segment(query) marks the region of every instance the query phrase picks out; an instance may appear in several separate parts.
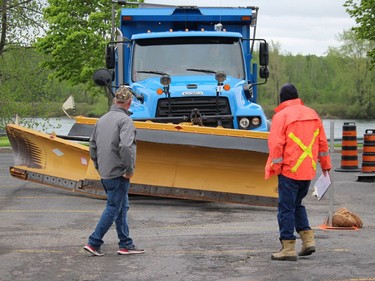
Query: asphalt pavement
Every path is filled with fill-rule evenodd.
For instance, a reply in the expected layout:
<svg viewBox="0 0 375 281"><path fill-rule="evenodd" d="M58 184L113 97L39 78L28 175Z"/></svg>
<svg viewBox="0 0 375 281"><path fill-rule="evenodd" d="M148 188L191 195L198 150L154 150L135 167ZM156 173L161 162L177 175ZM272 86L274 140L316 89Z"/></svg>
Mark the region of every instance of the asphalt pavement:
<svg viewBox="0 0 375 281"><path fill-rule="evenodd" d="M311 256L300 258L295 262L270 260L271 253L280 249L276 216L276 208L138 196L131 196L130 201L129 221L131 236L137 246L145 248L147 253L141 255L121 256L117 254L117 239L114 227L107 233L102 249L106 254L101 257L88 256L82 249L96 224L105 205L105 201L86 197L67 191L13 178L9 174L9 168L13 163L13 157L9 150L0 150L0 281L32 281L69 280L73 281L110 280L182 280L186 281L225 280L247 281L256 280L375 280L375 182L358 182L358 172L333 172L333 189L320 201L311 195L313 187L304 201L307 208L311 225L315 231L318 251ZM361 217L364 223L363 228L357 230L323 229L323 225L331 209L335 211L343 206ZM340 153L334 155L336 168L340 163ZM299 251L301 242L298 238L297 243Z"/></svg>

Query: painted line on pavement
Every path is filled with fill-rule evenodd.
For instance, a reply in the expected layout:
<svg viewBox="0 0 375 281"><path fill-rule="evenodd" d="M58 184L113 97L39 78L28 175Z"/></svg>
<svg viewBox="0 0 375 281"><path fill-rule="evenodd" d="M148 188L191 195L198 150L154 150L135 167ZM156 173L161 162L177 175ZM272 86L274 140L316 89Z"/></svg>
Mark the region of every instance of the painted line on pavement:
<svg viewBox="0 0 375 281"><path fill-rule="evenodd" d="M28 249L25 249L21 250L14 250L14 252L21 253L34 253L32 254L39 253L56 253L60 254L65 252L67 251L55 250L34 250Z"/></svg>
<svg viewBox="0 0 375 281"><path fill-rule="evenodd" d="M0 210L0 213L29 213L33 212L38 213L52 213L50 212L57 213L95 213L102 210Z"/></svg>
<svg viewBox="0 0 375 281"><path fill-rule="evenodd" d="M19 186L0 186L0 188L19 188L17 189L21 188L23 189L36 188L46 188L50 189L50 187L45 185L35 186L21 186L17 185ZM30 182L26 182L26 184L28 183Z"/></svg>
<svg viewBox="0 0 375 281"><path fill-rule="evenodd" d="M171 253L180 255L187 254L209 254L213 255L222 254L226 254L249 253L267 253L273 250L267 250L269 249L258 250L244 249L216 250L204 250L206 249L198 250L185 250L163 249L152 250L146 251L146 254L154 253L158 255L163 254L171 255ZM15 249L10 252L23 253L54 253L59 254L64 253L71 252L71 250L51 250L41 249L37 250L33 249ZM375 280L375 277L366 278L364 277L362 278L344 279L353 281L356 280L360 281L365 280ZM325 250L320 252L336 252L349 251L349 249L334 249L330 250ZM80 249L79 252L86 253L83 249ZM222 245L224 247L226 246ZM109 252L109 250L106 251Z"/></svg>
<svg viewBox="0 0 375 281"><path fill-rule="evenodd" d="M374 281L375 279L375 277L361 277L357 278L343 279L330 279L326 281Z"/></svg>
<svg viewBox="0 0 375 281"><path fill-rule="evenodd" d="M86 199L82 197L63 196L14 196L16 197L11 197L13 199L54 199L69 198L73 198ZM10 197L8 197L0 196L0 200L9 199Z"/></svg>

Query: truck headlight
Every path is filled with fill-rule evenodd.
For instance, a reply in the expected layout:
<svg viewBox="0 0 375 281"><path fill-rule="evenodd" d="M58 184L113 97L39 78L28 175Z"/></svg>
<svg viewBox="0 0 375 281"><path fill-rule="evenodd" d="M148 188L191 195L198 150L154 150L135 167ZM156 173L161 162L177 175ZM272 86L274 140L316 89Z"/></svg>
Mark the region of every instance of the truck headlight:
<svg viewBox="0 0 375 281"><path fill-rule="evenodd" d="M257 117L253 117L251 122L254 127L257 127L260 123L260 119Z"/></svg>
<svg viewBox="0 0 375 281"><path fill-rule="evenodd" d="M244 129L248 128L250 124L250 120L248 118L244 117L245 118L241 118L239 121L239 126L243 129Z"/></svg>
<svg viewBox="0 0 375 281"><path fill-rule="evenodd" d="M262 121L260 116L237 116L237 120L239 129L248 130L252 130L257 128L261 126L262 125Z"/></svg>

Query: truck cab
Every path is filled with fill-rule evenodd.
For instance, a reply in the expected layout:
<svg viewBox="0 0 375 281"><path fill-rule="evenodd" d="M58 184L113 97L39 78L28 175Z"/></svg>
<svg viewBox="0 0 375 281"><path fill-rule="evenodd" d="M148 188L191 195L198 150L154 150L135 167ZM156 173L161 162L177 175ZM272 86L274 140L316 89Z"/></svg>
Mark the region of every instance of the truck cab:
<svg viewBox="0 0 375 281"><path fill-rule="evenodd" d="M251 29L255 27L257 7L231 8L165 7L163 8L121 8L120 27L117 31L117 39L108 44L106 57L107 67L111 73L112 91L122 84L129 85L135 93L130 110L132 119L140 121L149 120L154 122L173 123L189 122L195 125L259 131L268 131L269 127L267 119L260 105L257 104L257 86L266 82L268 75L268 48L265 40L260 40L260 61L259 76L265 79L263 83L258 83L258 65L252 62L252 54L254 42L259 39L251 38Z"/></svg>

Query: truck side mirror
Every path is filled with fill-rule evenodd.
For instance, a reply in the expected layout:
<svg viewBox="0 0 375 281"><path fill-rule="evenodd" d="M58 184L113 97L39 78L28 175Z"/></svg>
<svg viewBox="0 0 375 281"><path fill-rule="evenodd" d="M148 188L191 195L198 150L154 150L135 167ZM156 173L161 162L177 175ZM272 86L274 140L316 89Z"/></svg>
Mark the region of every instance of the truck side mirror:
<svg viewBox="0 0 375 281"><path fill-rule="evenodd" d="M106 86L108 87L112 81L112 78L113 76L109 70L103 68L98 70L93 74L93 79L96 85L101 86Z"/></svg>
<svg viewBox="0 0 375 281"><path fill-rule="evenodd" d="M106 52L106 68L109 69L114 69L115 67L115 46L113 45L107 45Z"/></svg>
<svg viewBox="0 0 375 281"><path fill-rule="evenodd" d="M268 66L261 66L259 70L259 76L264 79L267 79L269 76L269 71L267 67Z"/></svg>
<svg viewBox="0 0 375 281"><path fill-rule="evenodd" d="M268 43L262 42L260 43L259 52L259 64L262 66L266 66L268 65L269 57L268 47Z"/></svg>

